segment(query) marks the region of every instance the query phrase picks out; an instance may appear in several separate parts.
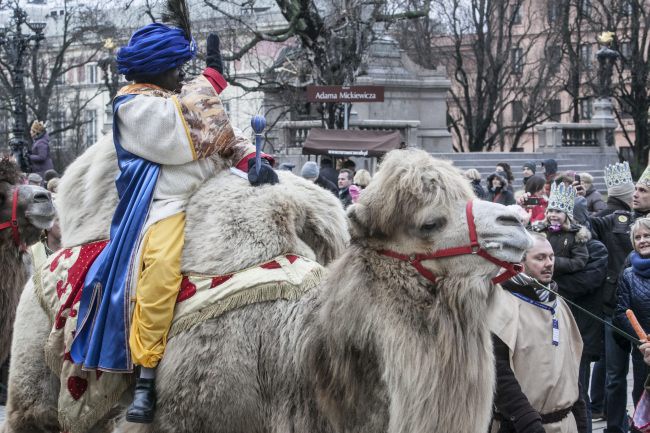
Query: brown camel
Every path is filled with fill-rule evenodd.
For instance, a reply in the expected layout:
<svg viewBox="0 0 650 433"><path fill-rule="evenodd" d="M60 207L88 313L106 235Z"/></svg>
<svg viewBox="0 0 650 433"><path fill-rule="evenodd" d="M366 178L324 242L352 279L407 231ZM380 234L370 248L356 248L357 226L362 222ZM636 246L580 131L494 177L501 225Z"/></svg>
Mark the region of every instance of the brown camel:
<svg viewBox="0 0 650 433"><path fill-rule="evenodd" d="M3 272L2 281L0 285L0 310L2 317L0 324L0 366L8 358L15 313L22 290L29 276L29 268L25 262L26 256L26 247L37 242L43 230L51 228L55 215L54 208L51 201L50 193L45 189L34 186L19 184L20 174L17 165L7 159L1 159L0 164L0 225L10 225L0 230L0 268ZM15 230L12 222L15 213Z"/></svg>
<svg viewBox="0 0 650 433"><path fill-rule="evenodd" d="M153 425L130 425L117 416L118 432L382 432L437 433L486 431L491 414L494 373L491 341L486 325L489 301L497 287L491 281L500 271L500 266L475 253L409 263L409 257L469 244L468 223L475 222L479 250L499 263L518 262L530 241L517 215L501 205L476 200L469 216L466 203L475 197L452 164L434 159L423 151L392 151L385 159L376 177L348 212L352 242L345 252L328 267L328 274L319 287L297 301L278 301L251 305L204 322L170 340L158 373L159 408ZM288 173L280 173L280 184L254 188L224 172L203 186L194 196L186 211L188 221L183 262L184 271L220 275L262 262L282 252L295 252L324 261L338 252L344 236L337 222L342 208L330 194ZM56 383L43 364L42 346L49 327L22 325L42 322L46 317L31 290L26 289L20 304L10 380L7 433L29 431L56 432ZM94 431L112 428L105 420Z"/></svg>

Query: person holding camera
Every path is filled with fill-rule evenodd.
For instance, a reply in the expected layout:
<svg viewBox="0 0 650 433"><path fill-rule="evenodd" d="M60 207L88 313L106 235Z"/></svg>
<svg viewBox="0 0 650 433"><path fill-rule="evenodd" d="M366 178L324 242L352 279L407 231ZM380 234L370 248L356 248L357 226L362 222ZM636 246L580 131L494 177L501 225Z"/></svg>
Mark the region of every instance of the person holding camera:
<svg viewBox="0 0 650 433"><path fill-rule="evenodd" d="M530 222L531 224L537 221L543 221L545 217L548 201L544 195L545 178L539 175L533 175L528 178L526 182L524 194L517 199L517 204L524 208L530 216Z"/></svg>

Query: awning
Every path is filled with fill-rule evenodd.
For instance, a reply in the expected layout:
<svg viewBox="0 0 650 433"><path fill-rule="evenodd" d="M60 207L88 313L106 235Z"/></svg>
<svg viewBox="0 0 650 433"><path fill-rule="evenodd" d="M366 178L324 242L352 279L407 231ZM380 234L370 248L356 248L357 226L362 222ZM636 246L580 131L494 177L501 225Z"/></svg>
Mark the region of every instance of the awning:
<svg viewBox="0 0 650 433"><path fill-rule="evenodd" d="M374 157L381 156L391 150L399 148L402 141L402 137L398 131L351 130L319 129L311 129L303 145L303 154L328 155L334 157L348 157L352 156L369 157Z"/></svg>

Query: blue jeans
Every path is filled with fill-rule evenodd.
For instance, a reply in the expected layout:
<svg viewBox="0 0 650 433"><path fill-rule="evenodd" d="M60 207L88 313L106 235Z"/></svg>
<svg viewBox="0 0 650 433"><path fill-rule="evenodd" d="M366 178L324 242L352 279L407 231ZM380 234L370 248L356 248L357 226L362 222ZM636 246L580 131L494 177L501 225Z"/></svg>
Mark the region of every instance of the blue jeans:
<svg viewBox="0 0 650 433"><path fill-rule="evenodd" d="M606 409L607 417L605 433L628 433L628 424L626 407L627 405L627 376L629 368L630 345L629 344L627 350L619 345L614 339L613 332L609 326L605 326L606 373ZM611 324L611 318L605 319Z"/></svg>

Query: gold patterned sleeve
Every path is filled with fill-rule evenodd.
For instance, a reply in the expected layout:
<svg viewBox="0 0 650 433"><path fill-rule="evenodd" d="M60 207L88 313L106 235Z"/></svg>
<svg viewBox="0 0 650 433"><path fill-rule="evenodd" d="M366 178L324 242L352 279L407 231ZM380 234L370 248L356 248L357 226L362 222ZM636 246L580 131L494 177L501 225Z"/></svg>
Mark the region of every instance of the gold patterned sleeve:
<svg viewBox="0 0 650 433"><path fill-rule="evenodd" d="M235 157L237 142L234 132L221 100L213 87L205 77L201 75L184 85L180 93L172 97L184 121L184 126L196 159L203 159L215 154L226 159L231 159Z"/></svg>

